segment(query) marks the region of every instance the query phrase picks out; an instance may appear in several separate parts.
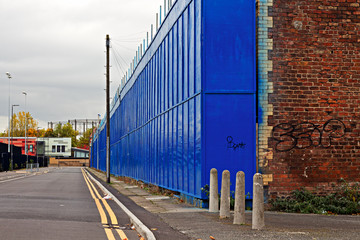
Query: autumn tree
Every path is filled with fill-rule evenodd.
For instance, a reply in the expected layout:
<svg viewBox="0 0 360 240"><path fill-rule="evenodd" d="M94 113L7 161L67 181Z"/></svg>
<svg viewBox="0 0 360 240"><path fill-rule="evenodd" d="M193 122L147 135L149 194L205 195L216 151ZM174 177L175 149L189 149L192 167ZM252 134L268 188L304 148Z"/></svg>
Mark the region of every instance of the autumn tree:
<svg viewBox="0 0 360 240"><path fill-rule="evenodd" d="M75 147L77 144L77 140L76 138L79 134L79 132L74 130L71 124L69 123L62 125L61 124L57 124L55 128L54 133L55 137L71 137L72 139L72 147Z"/></svg>
<svg viewBox="0 0 360 240"><path fill-rule="evenodd" d="M43 133L42 131L42 135L39 136L43 137L57 137L55 134L53 129L49 128L46 130L45 129Z"/></svg>
<svg viewBox="0 0 360 240"><path fill-rule="evenodd" d="M23 112L19 112L14 114L11 119L12 131L12 136L17 137L25 137L25 127L26 125L27 135L29 137L35 137L37 129L38 123L36 120L34 120L29 112L25 113L23 110ZM3 134L4 136L8 136L8 133L9 129L8 130L7 128Z"/></svg>
<svg viewBox="0 0 360 240"><path fill-rule="evenodd" d="M95 127L92 128L88 129L87 129L83 135L83 136L80 137L77 144L77 147L87 149L89 149L89 142L91 134L92 134Z"/></svg>

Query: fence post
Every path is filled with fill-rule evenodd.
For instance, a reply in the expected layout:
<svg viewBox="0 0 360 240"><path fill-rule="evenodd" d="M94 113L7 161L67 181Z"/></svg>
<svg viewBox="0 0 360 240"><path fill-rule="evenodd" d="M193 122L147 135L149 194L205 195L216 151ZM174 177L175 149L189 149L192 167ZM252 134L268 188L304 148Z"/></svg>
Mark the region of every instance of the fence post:
<svg viewBox="0 0 360 240"><path fill-rule="evenodd" d="M219 204L218 185L218 178L217 169L213 168L212 168L210 172L210 185L209 208L209 212L218 212L219 210Z"/></svg>
<svg viewBox="0 0 360 240"><path fill-rule="evenodd" d="M230 216L230 173L228 170L224 170L222 174L221 191L220 213L220 218L229 218Z"/></svg>
<svg viewBox="0 0 360 240"><path fill-rule="evenodd" d="M264 199L263 192L264 194L263 187L263 178L261 174L260 173L256 173L253 178L253 201L252 222L252 229L256 229L259 230L265 227L264 214Z"/></svg>
<svg viewBox="0 0 360 240"><path fill-rule="evenodd" d="M235 195L234 214L234 219L233 224L245 224L245 176L244 172L240 171L238 171L236 177Z"/></svg>

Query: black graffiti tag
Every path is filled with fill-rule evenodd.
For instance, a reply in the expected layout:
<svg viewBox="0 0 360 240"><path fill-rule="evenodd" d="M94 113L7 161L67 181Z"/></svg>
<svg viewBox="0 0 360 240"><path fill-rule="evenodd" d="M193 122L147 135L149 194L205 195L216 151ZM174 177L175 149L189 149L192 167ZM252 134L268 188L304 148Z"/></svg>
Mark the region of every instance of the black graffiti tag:
<svg viewBox="0 0 360 240"><path fill-rule="evenodd" d="M276 141L275 150L279 152L284 152L289 151L293 149L305 149L311 147L317 147L328 148L332 146L335 139L340 139L345 135L346 129L345 124L341 121L337 119L332 119L326 122L323 126L319 125L309 122L303 122L299 124L295 125L287 123L283 123L278 125L273 128L272 133L272 139Z"/></svg>
<svg viewBox="0 0 360 240"><path fill-rule="evenodd" d="M234 143L233 141L233 137L232 136L228 136L227 139L227 148L232 148L234 151L238 149L245 149L245 146L246 144L242 142L238 143Z"/></svg>

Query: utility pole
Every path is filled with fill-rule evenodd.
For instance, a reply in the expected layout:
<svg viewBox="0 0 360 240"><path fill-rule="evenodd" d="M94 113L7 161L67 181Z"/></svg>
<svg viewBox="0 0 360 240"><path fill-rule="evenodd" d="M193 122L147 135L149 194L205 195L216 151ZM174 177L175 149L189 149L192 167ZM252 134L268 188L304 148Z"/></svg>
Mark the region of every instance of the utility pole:
<svg viewBox="0 0 360 240"><path fill-rule="evenodd" d="M27 147L28 149L27 142L27 123L28 125L27 118L28 120L27 116L27 112L26 108L27 100L26 102L27 97L27 93L23 91L22 94L24 94L25 98L25 147L26 163L26 170L28 167L28 151Z"/></svg>
<svg viewBox="0 0 360 240"><path fill-rule="evenodd" d="M107 125L106 132L106 137L107 135L106 142L106 178L107 178L106 182L110 184L110 100L110 60L109 56L110 40L109 35L106 35L106 127Z"/></svg>
<svg viewBox="0 0 360 240"><path fill-rule="evenodd" d="M11 122L11 150L10 148L11 153L11 157L10 164L12 172L14 170L14 166L13 151L13 108L20 105L16 104L13 104L11 110L11 117L12 115Z"/></svg>

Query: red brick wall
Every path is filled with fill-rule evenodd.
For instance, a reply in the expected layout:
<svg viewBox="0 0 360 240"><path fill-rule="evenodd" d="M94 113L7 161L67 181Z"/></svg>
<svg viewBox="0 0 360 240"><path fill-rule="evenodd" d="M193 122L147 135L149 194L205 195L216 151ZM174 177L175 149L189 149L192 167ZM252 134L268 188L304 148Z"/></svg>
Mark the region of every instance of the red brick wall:
<svg viewBox="0 0 360 240"><path fill-rule="evenodd" d="M273 50L268 54L273 63L273 70L268 79L273 82L273 93L269 95L269 101L273 106L273 115L268 117L268 125L273 127L272 133L269 139L269 147L273 152L273 157L262 171L273 174L273 181L269 183L269 196L286 195L292 190L304 187L321 192L327 191L342 178L349 182L360 181L360 79L360 0L309 0L305 1L285 0L274 0L269 13L273 18L273 27L269 33L269 38L273 38Z"/></svg>

